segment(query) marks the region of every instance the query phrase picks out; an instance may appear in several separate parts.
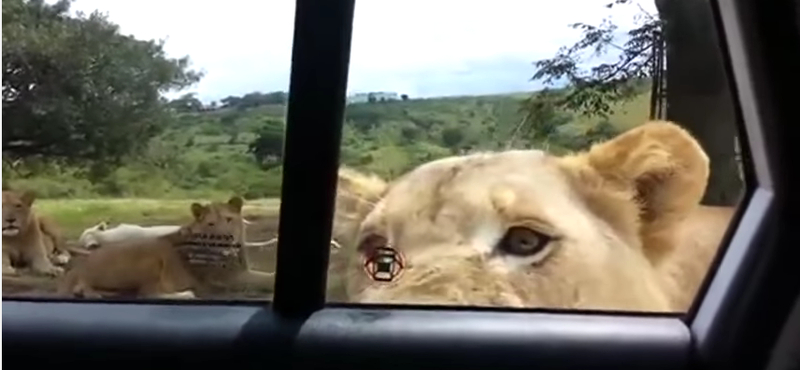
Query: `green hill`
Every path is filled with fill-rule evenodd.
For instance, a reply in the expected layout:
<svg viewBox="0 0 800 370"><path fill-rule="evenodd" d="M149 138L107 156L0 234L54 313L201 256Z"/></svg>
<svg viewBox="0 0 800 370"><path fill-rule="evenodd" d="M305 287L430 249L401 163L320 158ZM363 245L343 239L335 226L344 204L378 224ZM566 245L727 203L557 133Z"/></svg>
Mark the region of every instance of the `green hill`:
<svg viewBox="0 0 800 370"><path fill-rule="evenodd" d="M234 191L248 198L276 197L280 192L280 166L260 166L248 149L262 127L272 124L282 125L285 109L280 103L240 108L225 108L199 112L175 113L162 132L148 143L143 153L91 182L86 169L33 161L11 165L4 162L3 175L14 186L34 189L44 198L132 197L173 198L227 196ZM524 115L520 110L521 104L529 95L517 93L506 95L471 96L360 103L347 105L342 144L342 163L389 177L396 176L424 162L450 155L477 150L492 150L504 148ZM608 120L559 112L558 132L545 138L534 138L533 133L524 131L515 140L513 147L543 147L556 152L583 148L595 140L641 123L647 118L649 95L645 92L633 100L615 107L615 112Z"/></svg>

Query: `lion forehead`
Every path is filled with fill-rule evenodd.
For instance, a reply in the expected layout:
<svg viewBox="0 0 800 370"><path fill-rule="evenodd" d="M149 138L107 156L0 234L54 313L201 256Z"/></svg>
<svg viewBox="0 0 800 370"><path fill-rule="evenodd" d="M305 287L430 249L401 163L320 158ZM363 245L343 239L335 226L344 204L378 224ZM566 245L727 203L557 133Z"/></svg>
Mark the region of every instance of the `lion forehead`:
<svg viewBox="0 0 800 370"><path fill-rule="evenodd" d="M31 211L31 207L22 201L22 196L14 192L8 191L3 191L3 197L2 201L3 207L3 215L18 215L26 213ZM16 207L17 205L22 207Z"/></svg>
<svg viewBox="0 0 800 370"><path fill-rule="evenodd" d="M394 182L385 195L363 222L362 230L384 230L393 239L414 239L416 243L460 239L466 243L488 244L502 234L507 226L521 220L536 219L570 228L568 219L574 219L577 215L590 222L589 212L581 203L572 187L574 183L567 180L563 175L560 167L541 151L520 150L498 153L483 153L431 162L421 166ZM573 225L585 227L581 222ZM402 244L401 240L392 241Z"/></svg>
<svg viewBox="0 0 800 370"><path fill-rule="evenodd" d="M12 203L20 203L22 199L20 195L14 192L8 191L3 191L2 198L3 205L9 204Z"/></svg>
<svg viewBox="0 0 800 370"><path fill-rule="evenodd" d="M516 150L500 153L479 153L461 157L452 157L430 162L419 167L397 180L391 185L375 211L389 213L398 210L406 212L419 212L423 210L439 210L450 207L467 208L472 212L496 212L498 203L514 203L514 199L537 198L542 202L550 202L553 195L572 196L571 185L561 174L558 165L542 152L537 150Z"/></svg>

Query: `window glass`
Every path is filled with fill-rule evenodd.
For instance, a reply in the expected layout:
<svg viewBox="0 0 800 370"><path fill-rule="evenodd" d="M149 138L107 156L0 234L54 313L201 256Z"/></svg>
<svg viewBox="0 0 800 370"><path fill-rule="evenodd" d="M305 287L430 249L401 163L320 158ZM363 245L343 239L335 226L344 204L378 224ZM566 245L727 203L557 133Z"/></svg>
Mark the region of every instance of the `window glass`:
<svg viewBox="0 0 800 370"><path fill-rule="evenodd" d="M389 1L357 2L334 232L335 247L329 270L328 300L340 302L451 305L668 312L686 312L704 279L743 189L733 104L708 1L673 0L543 1L436 2Z"/></svg>
<svg viewBox="0 0 800 370"><path fill-rule="evenodd" d="M663 0L564 1L434 2L388 0L357 3L342 144L340 176L328 279L328 300L338 302L593 309L669 312L686 311L705 275L744 187L733 103L707 1ZM290 65L294 1L227 2L224 7L187 6L183 2L9 1L3 3L3 295L89 298L272 299L284 121Z"/></svg>
<svg viewBox="0 0 800 370"><path fill-rule="evenodd" d="M287 97L294 12L294 1L226 1L222 6L178 1L47 1L13 0L3 1L3 298L18 296L129 297L221 298L271 298L280 190L284 115Z"/></svg>

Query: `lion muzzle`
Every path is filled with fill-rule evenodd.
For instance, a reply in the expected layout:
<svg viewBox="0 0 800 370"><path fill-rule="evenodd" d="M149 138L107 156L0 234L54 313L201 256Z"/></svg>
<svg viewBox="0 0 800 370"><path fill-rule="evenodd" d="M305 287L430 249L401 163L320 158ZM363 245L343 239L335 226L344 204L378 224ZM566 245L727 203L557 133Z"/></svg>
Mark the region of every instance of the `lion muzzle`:
<svg viewBox="0 0 800 370"><path fill-rule="evenodd" d="M4 222L4 224L2 228L2 235L11 237L16 236L19 234L20 230L19 226L16 225L12 222Z"/></svg>
<svg viewBox="0 0 800 370"><path fill-rule="evenodd" d="M242 247L242 243L236 242L232 234L215 234L193 233L184 241L177 246L180 255L189 266L195 268L212 268L233 269L240 268L245 265L243 258Z"/></svg>

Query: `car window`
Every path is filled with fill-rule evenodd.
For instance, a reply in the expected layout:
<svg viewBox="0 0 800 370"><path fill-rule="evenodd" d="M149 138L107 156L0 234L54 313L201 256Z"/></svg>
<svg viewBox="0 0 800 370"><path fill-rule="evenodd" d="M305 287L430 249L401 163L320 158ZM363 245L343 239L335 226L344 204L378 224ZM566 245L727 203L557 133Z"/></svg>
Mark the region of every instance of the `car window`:
<svg viewBox="0 0 800 370"><path fill-rule="evenodd" d="M446 17L451 8L443 3L418 13L406 2L359 3L356 8L349 90L343 130L334 237L343 247L332 254L328 280L328 301L339 302L663 312L687 312L704 280L744 189L735 108L708 2L656 1L566 2L539 12L542 2L469 3L459 6L458 17ZM409 18L416 19L412 30L401 25ZM400 31L366 32L388 28Z"/></svg>
<svg viewBox="0 0 800 370"><path fill-rule="evenodd" d="M576 0L557 5L541 2L466 3L461 5L387 1L356 4L327 285L328 302L413 304L663 312L686 312L701 288L745 186L733 100L708 2L616 0L608 4ZM159 21L141 15L147 8L138 3L85 1L46 3L17 0L4 3L4 62L3 219L4 297L271 300L274 284L294 6L293 2L236 2L222 10L200 7L186 10L168 1ZM267 33L270 39L257 43L247 35ZM176 20L176 12L190 12Z"/></svg>

